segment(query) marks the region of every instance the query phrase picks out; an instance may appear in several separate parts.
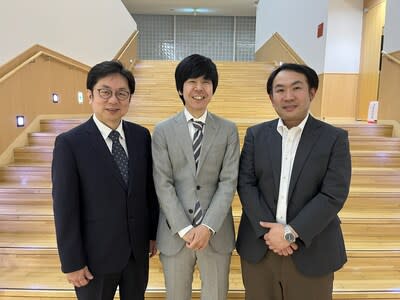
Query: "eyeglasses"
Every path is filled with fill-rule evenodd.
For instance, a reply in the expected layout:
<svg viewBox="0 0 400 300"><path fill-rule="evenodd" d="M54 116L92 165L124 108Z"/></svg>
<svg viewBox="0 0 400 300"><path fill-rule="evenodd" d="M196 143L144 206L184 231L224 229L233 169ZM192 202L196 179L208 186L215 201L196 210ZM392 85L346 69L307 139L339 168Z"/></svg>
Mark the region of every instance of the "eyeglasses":
<svg viewBox="0 0 400 300"><path fill-rule="evenodd" d="M100 97L105 100L107 100L111 98L113 94L114 93L116 98L120 101L125 101L129 99L131 94L131 93L125 90L118 90L114 92L111 90L106 88L101 88L96 90L98 91Z"/></svg>

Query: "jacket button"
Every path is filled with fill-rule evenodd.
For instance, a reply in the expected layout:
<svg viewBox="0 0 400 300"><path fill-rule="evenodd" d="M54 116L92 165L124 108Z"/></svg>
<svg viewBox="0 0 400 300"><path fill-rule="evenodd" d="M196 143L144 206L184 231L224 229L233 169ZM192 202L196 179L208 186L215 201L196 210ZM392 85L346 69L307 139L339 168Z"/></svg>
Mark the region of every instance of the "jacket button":
<svg viewBox="0 0 400 300"><path fill-rule="evenodd" d="M193 209L189 209L188 211L191 215L193 213Z"/></svg>
<svg viewBox="0 0 400 300"><path fill-rule="evenodd" d="M196 185L196 189L199 190L202 188L198 185L197 187Z"/></svg>

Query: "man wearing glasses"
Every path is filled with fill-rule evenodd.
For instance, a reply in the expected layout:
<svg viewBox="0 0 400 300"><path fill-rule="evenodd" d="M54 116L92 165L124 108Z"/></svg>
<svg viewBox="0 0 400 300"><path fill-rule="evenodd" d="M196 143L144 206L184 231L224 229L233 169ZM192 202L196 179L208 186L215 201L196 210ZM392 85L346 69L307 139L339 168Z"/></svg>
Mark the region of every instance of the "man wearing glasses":
<svg viewBox="0 0 400 300"><path fill-rule="evenodd" d="M148 258L156 253L155 241L158 216L158 204L154 188L152 176L151 138L148 130L136 124L121 120L128 111L131 99L135 89L135 81L131 72L127 70L118 61L105 61L95 66L89 71L87 79L87 93L94 115L83 124L67 132L61 134L56 138L52 166L53 202L57 241L62 270L66 275L68 282L74 285L78 299L113 299L118 285L121 299L144 299L148 278Z"/></svg>

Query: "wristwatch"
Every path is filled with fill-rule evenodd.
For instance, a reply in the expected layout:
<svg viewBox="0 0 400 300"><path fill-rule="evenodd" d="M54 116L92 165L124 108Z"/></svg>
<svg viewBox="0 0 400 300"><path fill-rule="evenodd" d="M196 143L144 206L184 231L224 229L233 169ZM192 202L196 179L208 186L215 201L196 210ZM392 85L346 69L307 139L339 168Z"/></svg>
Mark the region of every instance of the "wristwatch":
<svg viewBox="0 0 400 300"><path fill-rule="evenodd" d="M290 226L289 225L285 225L284 230L284 239L290 243L294 243L296 239L295 235L292 230Z"/></svg>

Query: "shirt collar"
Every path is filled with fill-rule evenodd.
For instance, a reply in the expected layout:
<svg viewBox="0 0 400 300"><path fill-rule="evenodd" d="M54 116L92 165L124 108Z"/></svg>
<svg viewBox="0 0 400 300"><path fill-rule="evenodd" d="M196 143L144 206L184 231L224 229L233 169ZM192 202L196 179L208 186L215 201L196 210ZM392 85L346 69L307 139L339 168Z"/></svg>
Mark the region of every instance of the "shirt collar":
<svg viewBox="0 0 400 300"><path fill-rule="evenodd" d="M287 126L284 124L281 118L279 118L277 126L277 130L282 136L284 129L288 130ZM300 130L300 132L302 132L304 128L310 114L308 112L307 115L302 121L300 124L292 128L299 128Z"/></svg>
<svg viewBox="0 0 400 300"><path fill-rule="evenodd" d="M196 121L200 121L204 123L204 124L206 123L205 120L206 122L207 112L208 114L207 109L204 113L200 118L196 118L191 115L189 111L188 111L185 106L184 113L185 117L187 122L189 123L192 119Z"/></svg>
<svg viewBox="0 0 400 300"><path fill-rule="evenodd" d="M95 114L93 114L93 120L95 123L104 139L106 139L109 135L113 129L112 129L103 123L97 118ZM123 129L122 122L123 124L122 119L118 126L115 130L119 133L121 138L125 139L124 131Z"/></svg>

